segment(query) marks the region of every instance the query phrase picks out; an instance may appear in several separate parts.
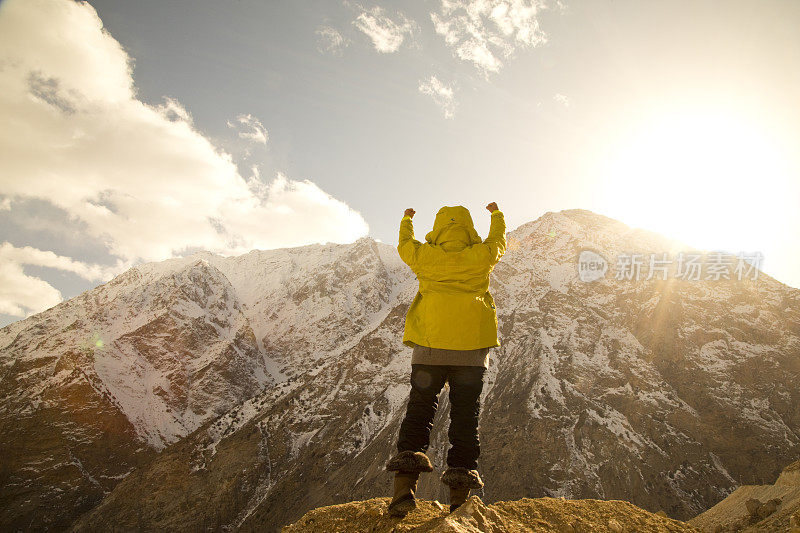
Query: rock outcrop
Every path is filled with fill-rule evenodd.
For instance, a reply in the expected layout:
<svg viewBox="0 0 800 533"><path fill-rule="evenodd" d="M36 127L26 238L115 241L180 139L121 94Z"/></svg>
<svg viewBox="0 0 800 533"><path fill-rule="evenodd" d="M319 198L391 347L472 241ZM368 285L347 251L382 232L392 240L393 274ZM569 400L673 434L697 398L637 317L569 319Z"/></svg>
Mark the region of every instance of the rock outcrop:
<svg viewBox="0 0 800 533"><path fill-rule="evenodd" d="M768 485L745 485L738 488L728 497L700 515L690 520L689 523L708 533L765 532L792 531L798 527L797 519L800 515L800 460L789 465L783 470L774 484Z"/></svg>
<svg viewBox="0 0 800 533"><path fill-rule="evenodd" d="M446 506L437 501L418 501L418 507L402 519L389 517L385 510L390 498L378 498L319 508L308 512L298 521L282 529L283 533L342 533L356 531L367 531L375 533L405 532L434 533L502 533L545 532L573 533L586 532L636 533L697 532L695 528L685 523L652 514L624 501L572 500L557 498L522 499L515 501L502 501L486 506L478 496L473 496L452 514Z"/></svg>

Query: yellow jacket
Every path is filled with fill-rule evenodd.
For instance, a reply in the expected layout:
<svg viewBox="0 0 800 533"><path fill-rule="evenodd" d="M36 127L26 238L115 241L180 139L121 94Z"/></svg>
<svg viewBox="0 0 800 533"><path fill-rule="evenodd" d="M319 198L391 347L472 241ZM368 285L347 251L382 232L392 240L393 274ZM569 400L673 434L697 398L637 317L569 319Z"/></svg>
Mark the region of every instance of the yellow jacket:
<svg viewBox="0 0 800 533"><path fill-rule="evenodd" d="M426 235L426 244L415 240L411 216L403 216L400 225L398 251L401 259L416 273L420 288L407 312L402 344L412 347L416 344L435 348L466 350L500 346L497 333L497 317L493 298L488 289L489 275L506 251L506 229L503 212L496 210L492 213L489 235L483 242L475 230L469 211L462 206L445 207L437 213L432 231Z"/></svg>

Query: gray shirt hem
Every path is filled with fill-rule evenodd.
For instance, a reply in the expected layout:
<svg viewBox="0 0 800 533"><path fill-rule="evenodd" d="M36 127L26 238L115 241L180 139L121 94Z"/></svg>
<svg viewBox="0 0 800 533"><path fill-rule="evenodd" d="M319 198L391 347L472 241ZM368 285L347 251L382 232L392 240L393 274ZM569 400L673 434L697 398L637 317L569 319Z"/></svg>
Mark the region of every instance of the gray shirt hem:
<svg viewBox="0 0 800 533"><path fill-rule="evenodd" d="M445 365L462 366L481 366L488 369L489 351L489 347L482 348L471 350L453 350L428 347L415 344L412 354L411 364Z"/></svg>

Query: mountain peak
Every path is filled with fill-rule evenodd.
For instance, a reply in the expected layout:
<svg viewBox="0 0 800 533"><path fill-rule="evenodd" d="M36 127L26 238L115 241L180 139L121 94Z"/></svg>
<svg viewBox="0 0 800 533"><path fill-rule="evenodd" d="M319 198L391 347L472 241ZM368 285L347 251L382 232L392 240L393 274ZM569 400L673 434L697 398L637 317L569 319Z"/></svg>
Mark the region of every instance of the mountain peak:
<svg viewBox="0 0 800 533"><path fill-rule="evenodd" d="M612 218L584 209L569 209L558 211L548 211L535 220L525 223L509 233L518 238L522 238L538 230L565 230L573 234L581 233L590 230L595 230L606 228L620 232L627 232L632 230L627 225Z"/></svg>

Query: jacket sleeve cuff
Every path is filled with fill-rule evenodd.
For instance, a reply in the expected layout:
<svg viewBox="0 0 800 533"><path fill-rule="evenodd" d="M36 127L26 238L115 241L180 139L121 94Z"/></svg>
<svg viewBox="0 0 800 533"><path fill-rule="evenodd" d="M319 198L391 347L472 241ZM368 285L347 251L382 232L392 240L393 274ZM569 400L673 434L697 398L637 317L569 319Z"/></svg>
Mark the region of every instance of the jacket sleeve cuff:
<svg viewBox="0 0 800 533"><path fill-rule="evenodd" d="M504 216L502 211L498 209L494 211L490 214L493 216L497 214L503 215Z"/></svg>
<svg viewBox="0 0 800 533"><path fill-rule="evenodd" d="M413 219L410 216L406 215L401 219L401 221L406 219L411 220Z"/></svg>

